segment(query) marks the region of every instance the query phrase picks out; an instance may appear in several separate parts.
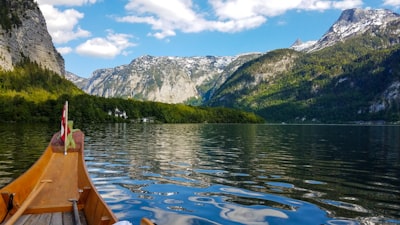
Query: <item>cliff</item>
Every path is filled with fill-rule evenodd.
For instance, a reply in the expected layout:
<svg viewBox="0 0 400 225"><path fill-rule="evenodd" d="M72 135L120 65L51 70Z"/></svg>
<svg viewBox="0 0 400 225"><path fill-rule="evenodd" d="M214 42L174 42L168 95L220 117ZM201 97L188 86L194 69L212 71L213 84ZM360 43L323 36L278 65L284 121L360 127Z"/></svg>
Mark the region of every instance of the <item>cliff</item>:
<svg viewBox="0 0 400 225"><path fill-rule="evenodd" d="M51 37L48 33L45 20L37 4L32 0L2 0L0 3L0 69L7 70L13 70L14 66L27 60L37 63L41 67L57 73L64 76L65 71L64 60L54 47Z"/></svg>
<svg viewBox="0 0 400 225"><path fill-rule="evenodd" d="M184 103L199 104L203 101L217 88L242 64L260 55L255 53L246 55L231 57L232 56L222 57L211 56L197 57L164 57L144 56L134 59L129 65L123 65L113 68L95 70L84 89L88 93L94 95L106 97L120 97L131 98L169 103Z"/></svg>

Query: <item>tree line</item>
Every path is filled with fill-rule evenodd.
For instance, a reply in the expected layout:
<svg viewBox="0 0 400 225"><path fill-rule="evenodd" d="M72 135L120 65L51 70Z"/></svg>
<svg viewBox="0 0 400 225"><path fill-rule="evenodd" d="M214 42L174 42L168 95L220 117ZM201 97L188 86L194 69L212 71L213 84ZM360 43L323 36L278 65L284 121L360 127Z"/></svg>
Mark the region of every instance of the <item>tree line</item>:
<svg viewBox="0 0 400 225"><path fill-rule="evenodd" d="M37 63L27 60L18 66L12 71L0 71L0 115L0 122L56 122L60 120L62 108L65 101L69 101L69 117L77 123L106 122L125 122L136 121L137 119L150 117L154 118L155 122L165 123L260 123L265 121L261 118L253 113L232 109L220 107L198 107L181 104L169 104L157 102L148 102L131 99L111 98L106 98L88 95L76 87L75 85L51 71L41 68ZM109 112L113 112L117 108L124 111L128 117L127 119L110 115Z"/></svg>
<svg viewBox="0 0 400 225"><path fill-rule="evenodd" d="M391 98L384 95L389 86L400 80L400 45L395 45L388 47L378 47L388 42L376 37L367 35L351 39L312 53L303 53L288 49L275 50L245 64L233 74L223 87L210 101L211 105L222 105L254 112L271 122L300 122L304 118L305 122L330 123L337 123L359 121L382 120L393 122L400 121L400 103L395 96ZM270 69L269 65L281 58L292 57L296 58L287 71L277 73L256 85L247 85L254 83L258 74L268 74ZM370 106L375 102L384 102L387 106L379 112L370 111ZM223 97L229 101L218 102Z"/></svg>

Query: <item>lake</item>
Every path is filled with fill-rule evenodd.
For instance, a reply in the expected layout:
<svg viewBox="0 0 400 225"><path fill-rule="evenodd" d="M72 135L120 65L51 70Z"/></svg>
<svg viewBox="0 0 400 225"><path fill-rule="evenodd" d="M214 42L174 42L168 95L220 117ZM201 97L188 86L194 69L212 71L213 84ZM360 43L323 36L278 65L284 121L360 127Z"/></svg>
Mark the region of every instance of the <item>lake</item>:
<svg viewBox="0 0 400 225"><path fill-rule="evenodd" d="M141 217L148 217L159 225L224 224L311 224L400 224L400 126L321 125L211 124L97 124L80 127L85 133L85 157L89 172L96 187L119 219L138 224ZM4 186L27 169L41 154L58 126L7 124L1 124L0 129L0 186Z"/></svg>

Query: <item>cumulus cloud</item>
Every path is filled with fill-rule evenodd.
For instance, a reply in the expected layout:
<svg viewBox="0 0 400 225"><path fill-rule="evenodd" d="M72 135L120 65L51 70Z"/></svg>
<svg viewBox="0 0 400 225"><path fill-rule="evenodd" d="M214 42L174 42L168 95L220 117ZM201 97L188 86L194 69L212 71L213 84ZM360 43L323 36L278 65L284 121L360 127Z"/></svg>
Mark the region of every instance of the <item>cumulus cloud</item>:
<svg viewBox="0 0 400 225"><path fill-rule="evenodd" d="M36 0L46 20L48 30L52 37L54 43L59 44L64 44L79 38L87 38L91 36L91 32L83 29L79 26L79 22L84 18L84 14L72 8L61 10L56 6L65 6L69 7L80 6L88 4L94 4L100 0ZM113 58L119 55L126 55L130 53L126 49L136 45L129 40L133 37L127 34L115 33L111 30L107 30L107 37L96 37L87 40L74 49L71 47L60 47L56 49L63 55L73 52L73 51L81 55L84 55L103 58Z"/></svg>
<svg viewBox="0 0 400 225"><path fill-rule="evenodd" d="M76 52L81 55L85 55L94 57L105 58L113 58L121 54L126 55L127 53L126 49L130 47L137 45L130 41L133 35L119 33L115 33L111 30L107 30L108 34L106 38L102 38L98 37L90 39L80 45L76 48Z"/></svg>
<svg viewBox="0 0 400 225"><path fill-rule="evenodd" d="M384 0L384 5L388 6L399 7L400 7L400 0Z"/></svg>
<svg viewBox="0 0 400 225"><path fill-rule="evenodd" d="M170 36L176 35L175 30L181 30L187 32L193 32L205 30L204 25L207 21L203 21L193 9L194 6L191 1L183 0L170 0L166 1L152 0L134 0L136 1L131 1L125 6L126 10L133 13L133 15L120 18L116 21L134 23L145 23L151 25L152 29L157 31L149 35L151 35L161 39Z"/></svg>
<svg viewBox="0 0 400 225"><path fill-rule="evenodd" d="M70 53L74 50L70 47L58 47L57 50L59 53L65 55Z"/></svg>
<svg viewBox="0 0 400 225"><path fill-rule="evenodd" d="M78 38L90 36L90 32L82 29L78 26L79 20L83 18L84 14L77 11L73 9L68 9L61 11L53 6L46 4L39 6L46 20L48 30L54 42L58 44L65 43Z"/></svg>
<svg viewBox="0 0 400 225"><path fill-rule="evenodd" d="M130 0L125 7L129 15L122 17L118 17L117 21L121 22L149 24L153 31L150 35L160 39L176 35L177 31L188 33L207 31L230 32L237 32L258 27L265 23L268 18L281 15L290 10L309 10L322 11L332 9L343 9L359 7L363 4L362 0L293 0L289 1L243 0L208 0L208 12L201 11L199 6L192 0L171 0L167 1L151 0ZM385 0L388 1L400 1L398 0Z"/></svg>
<svg viewBox="0 0 400 225"><path fill-rule="evenodd" d="M363 5L363 1L361 0L341 0L343 1L332 2L332 4L333 8L343 10L352 8L356 8L361 6Z"/></svg>

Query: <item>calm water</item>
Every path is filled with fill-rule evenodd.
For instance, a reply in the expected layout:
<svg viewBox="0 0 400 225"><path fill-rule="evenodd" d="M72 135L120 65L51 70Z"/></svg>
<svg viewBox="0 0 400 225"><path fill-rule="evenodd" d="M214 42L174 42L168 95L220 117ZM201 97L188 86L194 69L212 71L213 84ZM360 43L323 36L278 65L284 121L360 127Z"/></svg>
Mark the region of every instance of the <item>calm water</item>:
<svg viewBox="0 0 400 225"><path fill-rule="evenodd" d="M244 125L183 124L174 125L101 124L81 128L86 134L85 142L87 166L97 188L119 218L138 224L139 219L144 216L161 225L179 224L183 225L196 224L328 224L400 224L400 126L394 126ZM0 187L5 185L29 167L39 156L47 145L51 135L59 128L40 125L9 125L0 125Z"/></svg>

